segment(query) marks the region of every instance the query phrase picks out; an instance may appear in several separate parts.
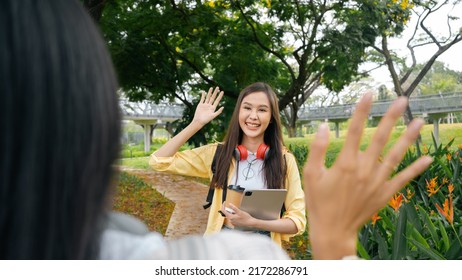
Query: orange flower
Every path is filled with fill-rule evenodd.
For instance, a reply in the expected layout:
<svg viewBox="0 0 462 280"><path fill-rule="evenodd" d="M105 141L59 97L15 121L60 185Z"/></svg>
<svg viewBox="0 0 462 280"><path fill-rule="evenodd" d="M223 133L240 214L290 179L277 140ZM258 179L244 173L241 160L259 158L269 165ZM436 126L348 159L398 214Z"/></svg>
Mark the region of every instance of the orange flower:
<svg viewBox="0 0 462 280"><path fill-rule="evenodd" d="M436 183L437 177L435 177L431 179L429 183L426 179L426 183L427 181L426 187L428 194L429 198L430 197L438 192L441 187L436 188L437 181Z"/></svg>
<svg viewBox="0 0 462 280"><path fill-rule="evenodd" d="M451 195L454 190L454 187L452 183L451 182L448 186L449 195L450 193Z"/></svg>
<svg viewBox="0 0 462 280"><path fill-rule="evenodd" d="M383 219L378 215L377 211L376 214L375 212L371 219L373 221L371 222L373 226L374 226L377 221L381 219Z"/></svg>
<svg viewBox="0 0 462 280"><path fill-rule="evenodd" d="M415 192L409 189L406 189L407 194L406 196L409 201L415 194Z"/></svg>
<svg viewBox="0 0 462 280"><path fill-rule="evenodd" d="M437 202L436 205L436 206L438 210L446 219L452 226L453 222L453 215L454 217L453 208L452 198L450 195L449 200L447 199L445 199L443 206L443 210L441 207Z"/></svg>
<svg viewBox="0 0 462 280"><path fill-rule="evenodd" d="M389 204L394 210L396 212L401 207L403 199L403 196L400 192L399 194L395 194L390 201Z"/></svg>
<svg viewBox="0 0 462 280"><path fill-rule="evenodd" d="M428 154L428 150L429 151L427 146L424 144L423 146L423 150L424 154Z"/></svg>
<svg viewBox="0 0 462 280"><path fill-rule="evenodd" d="M458 147L458 149L462 150L462 144L459 144Z"/></svg>
<svg viewBox="0 0 462 280"><path fill-rule="evenodd" d="M441 184L443 185L449 182L447 178L446 177L444 178L443 179Z"/></svg>
<svg viewBox="0 0 462 280"><path fill-rule="evenodd" d="M450 161L452 157L452 156L449 152L446 156L448 161Z"/></svg>

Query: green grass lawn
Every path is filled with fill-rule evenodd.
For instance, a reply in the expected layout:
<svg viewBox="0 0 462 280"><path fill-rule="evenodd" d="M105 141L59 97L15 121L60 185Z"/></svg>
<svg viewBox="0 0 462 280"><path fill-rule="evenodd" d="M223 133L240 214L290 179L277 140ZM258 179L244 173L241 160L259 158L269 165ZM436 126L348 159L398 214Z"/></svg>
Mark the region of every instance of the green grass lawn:
<svg viewBox="0 0 462 280"><path fill-rule="evenodd" d="M141 169L146 170L150 168L148 163L149 161L149 156L142 156L144 157L125 158L123 158L119 160L118 165L130 168Z"/></svg>
<svg viewBox="0 0 462 280"><path fill-rule="evenodd" d="M458 123L459 124L440 124L439 131L440 139L440 143L445 144L455 138L455 146L462 143L462 124ZM330 131L330 143L328 149L328 153L337 154L341 149L346 136L346 129L339 132L339 138L335 138L335 131ZM309 134L304 137L290 138L285 138L284 140L287 147L291 144L302 145L310 145L314 138L314 134ZM433 126L432 124L427 124L421 129L422 143L430 147L434 145L432 140ZM361 150L368 146L376 130L376 127L372 128L366 128L363 133L361 145ZM397 140L400 134L404 132L406 126L396 126L390 137L390 141L386 148L391 147Z"/></svg>

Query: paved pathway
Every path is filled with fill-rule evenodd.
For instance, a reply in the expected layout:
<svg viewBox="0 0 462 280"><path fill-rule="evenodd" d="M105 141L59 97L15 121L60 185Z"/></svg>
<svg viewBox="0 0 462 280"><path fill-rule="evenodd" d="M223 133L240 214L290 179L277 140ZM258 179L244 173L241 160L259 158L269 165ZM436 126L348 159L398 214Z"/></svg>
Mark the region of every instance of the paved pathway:
<svg viewBox="0 0 462 280"><path fill-rule="evenodd" d="M122 169L134 175L138 175L160 193L175 203L175 207L165 234L166 239L175 239L186 235L197 234L203 234L205 231L209 209L204 210L202 206L204 204L208 190L208 186L200 183L188 180L181 176L148 170L126 169Z"/></svg>

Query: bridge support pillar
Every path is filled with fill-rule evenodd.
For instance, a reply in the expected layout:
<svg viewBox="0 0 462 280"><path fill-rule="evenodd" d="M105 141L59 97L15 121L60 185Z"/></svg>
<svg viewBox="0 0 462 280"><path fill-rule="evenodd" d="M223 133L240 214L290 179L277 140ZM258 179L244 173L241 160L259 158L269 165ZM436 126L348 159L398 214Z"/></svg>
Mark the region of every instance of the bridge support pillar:
<svg viewBox="0 0 462 280"><path fill-rule="evenodd" d="M150 129L151 131L150 125L144 125L144 150L145 152L149 152L150 150L150 141L151 143L150 136Z"/></svg>
<svg viewBox="0 0 462 280"><path fill-rule="evenodd" d="M439 139L439 124L440 120L446 116L448 114L444 114L441 113L437 114L428 114L429 116L433 121L433 133L435 140L437 144L440 144Z"/></svg>
<svg viewBox="0 0 462 280"><path fill-rule="evenodd" d="M335 134L336 138L339 138L339 122L335 122L334 125L335 123Z"/></svg>
<svg viewBox="0 0 462 280"><path fill-rule="evenodd" d="M347 119L334 119L336 120L332 120L330 121L334 122L335 126L335 134L336 138L339 138L339 129L340 131L339 125L342 121L343 122L347 121Z"/></svg>
<svg viewBox="0 0 462 280"><path fill-rule="evenodd" d="M135 120L135 123L144 127L144 149L145 153L148 153L150 151L151 135L151 125L153 125L157 123L157 121L155 120Z"/></svg>

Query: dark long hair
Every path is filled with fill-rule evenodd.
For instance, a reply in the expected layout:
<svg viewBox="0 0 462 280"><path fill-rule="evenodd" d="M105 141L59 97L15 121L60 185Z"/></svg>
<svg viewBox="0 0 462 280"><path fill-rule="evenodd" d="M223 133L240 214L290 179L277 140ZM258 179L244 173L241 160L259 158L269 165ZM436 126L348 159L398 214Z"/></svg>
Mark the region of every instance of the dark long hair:
<svg viewBox="0 0 462 280"><path fill-rule="evenodd" d="M257 92L264 92L268 97L271 108L272 115L271 120L264 134L264 141L270 148L269 155L265 157L263 166L264 172L264 178L268 187L272 189L277 189L284 188L284 181L286 174L286 166L283 158L282 149L284 145L283 142L280 117L278 105L278 100L276 95L272 88L267 84L262 82L257 82L248 86L241 91L236 104L224 141L223 147L217 159L216 172L211 182L211 186L220 188L227 185L228 175L229 170L233 156L234 150L241 142L243 137L243 132L239 124L239 113L242 100L248 95Z"/></svg>
<svg viewBox="0 0 462 280"><path fill-rule="evenodd" d="M2 149L0 159L0 259L90 259L98 257L101 231L101 220L111 191L114 174L112 165L119 153L120 115L116 91L118 87L110 58L101 34L80 3L75 0L50 0L46 1L26 0L8 0L1 3L0 19L0 145Z"/></svg>

